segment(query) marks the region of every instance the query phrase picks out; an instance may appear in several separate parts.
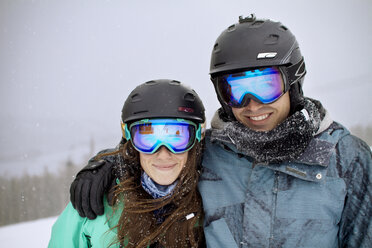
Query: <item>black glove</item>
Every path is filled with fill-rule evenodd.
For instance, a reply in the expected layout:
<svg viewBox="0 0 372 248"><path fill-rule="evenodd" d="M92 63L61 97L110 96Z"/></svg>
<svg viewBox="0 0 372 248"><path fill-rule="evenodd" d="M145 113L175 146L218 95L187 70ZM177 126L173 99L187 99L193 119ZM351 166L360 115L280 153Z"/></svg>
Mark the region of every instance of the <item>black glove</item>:
<svg viewBox="0 0 372 248"><path fill-rule="evenodd" d="M102 159L97 161L93 160L89 161L88 165L81 170L77 175L70 188L70 200L73 206L78 212L81 217L86 217L90 219L95 219L98 215L102 215L104 212L103 200L104 194L108 192L108 201L110 205L112 198L112 192L109 192L112 188L116 185L114 173L112 172L113 164Z"/></svg>

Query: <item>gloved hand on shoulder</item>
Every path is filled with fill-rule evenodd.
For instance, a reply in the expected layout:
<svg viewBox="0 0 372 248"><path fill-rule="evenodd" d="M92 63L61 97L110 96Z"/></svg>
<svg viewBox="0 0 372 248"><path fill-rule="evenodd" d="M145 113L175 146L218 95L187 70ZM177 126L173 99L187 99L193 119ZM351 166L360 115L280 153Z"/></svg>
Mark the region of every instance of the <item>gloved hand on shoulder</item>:
<svg viewBox="0 0 372 248"><path fill-rule="evenodd" d="M115 176L112 169L113 168L113 164L107 161L101 159L99 160L90 160L87 166L84 167L77 175L70 188L70 200L73 206L78 212L81 217L86 217L90 219L95 219L98 215L102 215L104 212L104 208L103 201L105 193L108 193L107 198L109 204L111 204L113 193L111 189L116 185Z"/></svg>

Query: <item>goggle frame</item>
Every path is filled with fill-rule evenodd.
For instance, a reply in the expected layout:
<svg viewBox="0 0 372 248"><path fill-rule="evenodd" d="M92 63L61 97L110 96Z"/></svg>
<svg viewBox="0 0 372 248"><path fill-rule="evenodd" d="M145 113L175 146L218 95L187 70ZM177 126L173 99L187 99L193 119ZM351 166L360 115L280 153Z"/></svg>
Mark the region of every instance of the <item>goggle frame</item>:
<svg viewBox="0 0 372 248"><path fill-rule="evenodd" d="M201 142L201 141L204 137L205 129L205 122L202 124L196 124L193 122L185 119L179 118L152 118L150 119L144 119L130 123L129 128L126 123L121 122L121 126L123 134L123 138L127 140L128 141L130 140L134 148L138 151L147 154L153 154L157 152L161 146L165 146L168 150L175 154L180 154L189 151L195 145L196 141ZM152 120L156 120L158 121L162 120L167 121L171 120L172 121L176 121L180 123L180 124L184 124L186 123L190 125L194 126L195 133L193 142L192 143L187 149L180 151L176 151L168 144L164 142L161 142L154 147L151 152L147 152L140 149L134 144L130 130L135 126L138 125L150 124Z"/></svg>
<svg viewBox="0 0 372 248"><path fill-rule="evenodd" d="M276 101L287 92L290 86L287 79L286 71L280 66L267 66L269 67L252 68L224 74L217 76L216 81L216 91L220 99L227 105L234 108L241 108L246 107L249 103L251 99L252 99L262 104L270 104L275 102ZM275 68L280 74L281 80L283 83L283 90L281 94L273 100L269 102L264 102L262 101L252 93L244 93L242 101L238 104L233 104L225 100L224 93L221 93L221 90L219 84L221 84L222 80L226 80L224 83L228 83L226 78L235 74L243 73L255 70L263 70L268 68Z"/></svg>

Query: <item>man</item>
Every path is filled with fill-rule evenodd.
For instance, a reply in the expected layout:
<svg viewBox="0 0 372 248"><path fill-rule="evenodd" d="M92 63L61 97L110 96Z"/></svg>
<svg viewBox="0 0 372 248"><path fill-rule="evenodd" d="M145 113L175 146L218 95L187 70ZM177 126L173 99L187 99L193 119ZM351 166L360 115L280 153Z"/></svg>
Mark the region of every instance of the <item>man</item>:
<svg viewBox="0 0 372 248"><path fill-rule="evenodd" d="M206 147L203 160L203 172L199 186L205 212L204 230L208 247L372 247L372 199L372 158L370 149L364 142L353 136L340 124L332 121L320 102L303 96L302 87L306 71L304 62L296 39L290 31L280 23L267 20L259 20L253 15L246 18L240 18L238 23L227 28L217 39L212 52L210 75L222 107L215 115L206 136ZM79 174L71 189L72 199L80 210L81 214L101 214L96 196L109 189L109 185L96 186L84 192L79 189L88 184L99 185L103 178L111 176L109 163L101 160L96 175L89 169L90 165Z"/></svg>

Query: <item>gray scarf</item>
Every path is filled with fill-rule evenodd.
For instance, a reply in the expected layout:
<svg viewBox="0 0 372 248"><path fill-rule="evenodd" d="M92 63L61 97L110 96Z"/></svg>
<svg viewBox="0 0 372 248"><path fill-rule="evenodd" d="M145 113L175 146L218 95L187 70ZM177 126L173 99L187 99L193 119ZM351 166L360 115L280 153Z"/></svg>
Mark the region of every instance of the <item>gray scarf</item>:
<svg viewBox="0 0 372 248"><path fill-rule="evenodd" d="M234 144L239 152L253 158L255 163L277 163L294 160L302 154L312 138L317 132L320 126L321 121L325 115L325 111L320 102L306 97L303 102L303 109L296 112L272 130L268 131L255 131L245 126L237 121L227 122L223 129L219 130L215 129L212 130L212 140L222 140L227 141L226 136Z"/></svg>

